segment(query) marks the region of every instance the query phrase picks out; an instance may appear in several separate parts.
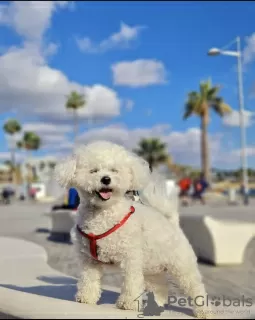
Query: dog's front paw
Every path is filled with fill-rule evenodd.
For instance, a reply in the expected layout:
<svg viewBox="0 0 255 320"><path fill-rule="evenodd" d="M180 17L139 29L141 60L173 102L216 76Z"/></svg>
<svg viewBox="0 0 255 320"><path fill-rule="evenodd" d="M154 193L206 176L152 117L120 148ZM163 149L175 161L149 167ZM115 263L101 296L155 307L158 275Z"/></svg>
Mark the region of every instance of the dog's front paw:
<svg viewBox="0 0 255 320"><path fill-rule="evenodd" d="M89 304L97 304L97 303L99 299L99 297L97 296L90 295L83 292L77 292L76 296L75 297L76 302L80 303Z"/></svg>
<svg viewBox="0 0 255 320"><path fill-rule="evenodd" d="M127 310L140 311L141 307L139 307L139 301L135 300L134 298L122 295L118 298L116 305L119 309Z"/></svg>

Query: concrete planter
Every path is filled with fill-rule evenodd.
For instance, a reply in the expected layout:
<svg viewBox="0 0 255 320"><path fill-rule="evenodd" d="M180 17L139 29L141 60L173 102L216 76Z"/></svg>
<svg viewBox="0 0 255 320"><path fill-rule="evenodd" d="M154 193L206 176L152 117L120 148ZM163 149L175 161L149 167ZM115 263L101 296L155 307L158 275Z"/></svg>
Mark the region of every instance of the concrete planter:
<svg viewBox="0 0 255 320"><path fill-rule="evenodd" d="M217 266L232 265L239 265L243 263L244 255L246 248L255 235L255 223L249 222L230 220L217 219L204 215L182 215L180 223L185 234L193 248L198 258Z"/></svg>
<svg viewBox="0 0 255 320"><path fill-rule="evenodd" d="M75 223L74 219L76 212L77 211L69 210L57 210L51 212L47 214L51 219L50 234L50 240L63 241L70 241L70 232Z"/></svg>

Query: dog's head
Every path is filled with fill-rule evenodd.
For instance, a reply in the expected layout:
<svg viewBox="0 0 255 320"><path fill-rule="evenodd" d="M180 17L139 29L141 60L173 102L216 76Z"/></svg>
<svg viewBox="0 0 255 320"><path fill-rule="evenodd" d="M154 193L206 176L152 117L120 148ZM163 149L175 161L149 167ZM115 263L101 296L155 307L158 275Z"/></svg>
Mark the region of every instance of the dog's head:
<svg viewBox="0 0 255 320"><path fill-rule="evenodd" d="M97 206L104 207L110 206L119 200L129 190L141 190L148 184L150 177L150 170L147 162L141 158L130 152L123 147L106 141L98 141L78 148L71 157L58 164L55 169L55 174L57 179L61 186L66 187L75 187L79 192L79 194L92 204Z"/></svg>

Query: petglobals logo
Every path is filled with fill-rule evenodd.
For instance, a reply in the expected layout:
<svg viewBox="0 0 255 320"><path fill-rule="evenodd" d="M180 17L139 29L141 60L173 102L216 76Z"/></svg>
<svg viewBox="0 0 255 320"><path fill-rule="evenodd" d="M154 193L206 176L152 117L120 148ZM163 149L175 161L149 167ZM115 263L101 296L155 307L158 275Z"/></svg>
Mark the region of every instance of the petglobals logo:
<svg viewBox="0 0 255 320"><path fill-rule="evenodd" d="M172 295L168 297L168 302L169 306L173 305L181 307L188 307L186 306L193 307L195 306L200 307L206 306L223 307L250 307L254 304L252 298L248 298L244 296L238 297L240 298L235 298L231 299L225 296L224 295L220 297L218 296L214 296L210 298L209 296L198 296L194 298L188 297L187 298L183 297L178 297Z"/></svg>

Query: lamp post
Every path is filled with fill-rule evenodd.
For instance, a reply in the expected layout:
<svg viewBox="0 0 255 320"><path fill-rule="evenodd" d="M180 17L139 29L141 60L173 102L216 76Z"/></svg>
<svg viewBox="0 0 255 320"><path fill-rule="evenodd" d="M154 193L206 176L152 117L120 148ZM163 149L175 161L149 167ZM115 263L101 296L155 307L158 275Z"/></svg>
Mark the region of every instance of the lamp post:
<svg viewBox="0 0 255 320"><path fill-rule="evenodd" d="M208 55L211 56L224 55L233 56L237 58L238 73L238 92L239 102L240 124L241 146L241 154L242 172L243 194L243 201L245 205L249 205L249 190L248 181L247 166L246 143L246 134L244 118L244 105L243 82L242 60L241 45L241 40L238 36L231 44L235 42L237 46L237 51L228 51L223 49L213 48L208 51Z"/></svg>

